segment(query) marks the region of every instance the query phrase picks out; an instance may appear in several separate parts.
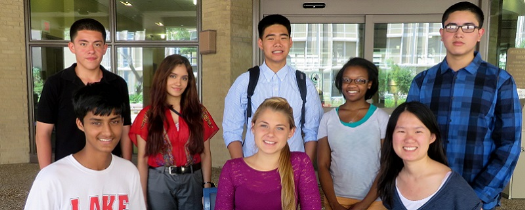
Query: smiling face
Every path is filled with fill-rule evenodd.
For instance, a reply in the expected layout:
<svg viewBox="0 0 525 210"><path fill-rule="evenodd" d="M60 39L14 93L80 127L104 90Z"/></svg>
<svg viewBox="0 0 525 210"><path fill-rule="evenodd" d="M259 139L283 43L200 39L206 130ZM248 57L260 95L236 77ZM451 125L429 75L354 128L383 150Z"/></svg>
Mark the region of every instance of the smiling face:
<svg viewBox="0 0 525 210"><path fill-rule="evenodd" d="M429 145L436 140L436 136L413 114L407 111L403 111L399 117L393 133L393 147L396 154L404 161L416 161L428 157L428 153Z"/></svg>
<svg viewBox="0 0 525 210"><path fill-rule="evenodd" d="M251 130L254 135L255 143L258 148L258 152L269 154L279 154L286 144L287 140L293 136L295 129L290 125L288 117L282 112L276 111L268 108L260 112L256 121L252 124L252 128Z"/></svg>
<svg viewBox="0 0 525 210"><path fill-rule="evenodd" d="M105 54L107 49L107 45L104 41L102 33L97 31L87 30L79 30L73 42L69 42L68 46L71 52L75 55L77 64L77 68L81 70L98 70L102 59Z"/></svg>
<svg viewBox="0 0 525 210"><path fill-rule="evenodd" d="M185 66L181 64L182 65L178 65L172 70L170 75L168 76L166 88L167 90L167 97L180 98L183 93L185 90L188 84L188 74L187 70Z"/></svg>
<svg viewBox="0 0 525 210"><path fill-rule="evenodd" d="M476 45L481 39L484 33L484 29L480 28L476 29L471 33L465 33L461 28L454 32L448 32L444 29L440 29L441 38L447 50L447 56L455 57L459 57L467 55L472 57L476 46ZM459 26L471 24L477 27L480 25L474 13L467 11L457 11L449 14L448 19L444 22L444 26L452 24Z"/></svg>
<svg viewBox="0 0 525 210"><path fill-rule="evenodd" d="M285 26L278 24L274 24L264 29L263 37L258 40L258 44L259 48L263 51L265 57L265 61L268 66L273 67L278 67L282 68L286 63L286 58L292 45L292 41L287 29Z"/></svg>
<svg viewBox="0 0 525 210"><path fill-rule="evenodd" d="M348 66L344 71L341 84L341 89L344 96L346 100L352 102L362 100L364 100L366 92L371 88L372 82L368 80L368 72L365 68L358 66Z"/></svg>
<svg viewBox="0 0 525 210"><path fill-rule="evenodd" d="M116 146L120 140L122 133L123 123L123 119L121 115L116 115L113 113L107 116L94 115L91 111L86 114L83 120L83 124L77 117L76 121L77 127L85 133L86 139L86 144L84 149L94 152L103 153L111 153Z"/></svg>

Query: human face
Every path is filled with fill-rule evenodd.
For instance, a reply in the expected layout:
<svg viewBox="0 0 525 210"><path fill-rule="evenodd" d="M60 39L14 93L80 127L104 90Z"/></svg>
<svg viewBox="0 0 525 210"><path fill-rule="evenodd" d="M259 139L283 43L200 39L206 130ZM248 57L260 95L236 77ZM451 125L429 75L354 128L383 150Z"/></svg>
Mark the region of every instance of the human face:
<svg viewBox="0 0 525 210"><path fill-rule="evenodd" d="M345 68L343 73L341 89L346 100L352 102L361 100L365 100L366 91L371 88L372 82L368 80L368 72L365 68L358 66L352 66ZM357 80L366 80L367 82L363 84L358 84Z"/></svg>
<svg viewBox="0 0 525 210"><path fill-rule="evenodd" d="M123 119L121 115L116 115L113 113L108 116L93 115L93 112L88 112L84 118L83 123L77 117L76 121L77 127L85 133L86 138L86 142L85 149L94 152L102 153L106 153L110 154L116 146L120 140L122 134L123 124Z"/></svg>
<svg viewBox="0 0 525 210"><path fill-rule="evenodd" d="M177 65L176 67L172 69L171 74L168 76L166 88L167 88L168 97L175 98L180 98L182 94L185 90L188 84L188 80L189 78L186 67L183 65Z"/></svg>
<svg viewBox="0 0 525 210"><path fill-rule="evenodd" d="M265 57L265 61L268 66L273 67L282 68L286 63L286 58L292 45L292 41L288 31L285 26L279 24L275 24L270 26L265 29L262 38L258 39L258 44L259 48L263 51Z"/></svg>
<svg viewBox="0 0 525 210"><path fill-rule="evenodd" d="M416 161L428 157L428 153L429 145L434 142L436 138L435 134L431 133L429 129L413 114L407 111L401 113L398 119L393 135L393 145L395 153L405 162L410 161Z"/></svg>
<svg viewBox="0 0 525 210"><path fill-rule="evenodd" d="M447 50L447 56L460 58L466 56L474 56L474 52L476 45L481 39L481 38L484 33L484 29L475 29L473 33L466 33L461 29L455 32L448 32L444 29L440 29L441 38ZM472 24L479 27L479 23L476 18L475 14L469 11L457 11L450 14L448 18L445 22L445 26L449 24L455 24L461 26L467 24Z"/></svg>
<svg viewBox="0 0 525 210"><path fill-rule="evenodd" d="M69 42L68 46L71 52L75 54L77 65L78 70L96 70L100 69L100 64L105 54L107 49L107 45L101 33L97 31L87 30L79 30L77 34L73 41L74 42Z"/></svg>
<svg viewBox="0 0 525 210"><path fill-rule="evenodd" d="M287 140L292 137L295 131L295 128L291 128L288 117L284 113L267 108L267 109L259 113L258 117L254 124L252 124L252 128L251 130L254 135L255 142L259 150L257 151L266 154L274 154L279 153L283 149L286 144Z"/></svg>

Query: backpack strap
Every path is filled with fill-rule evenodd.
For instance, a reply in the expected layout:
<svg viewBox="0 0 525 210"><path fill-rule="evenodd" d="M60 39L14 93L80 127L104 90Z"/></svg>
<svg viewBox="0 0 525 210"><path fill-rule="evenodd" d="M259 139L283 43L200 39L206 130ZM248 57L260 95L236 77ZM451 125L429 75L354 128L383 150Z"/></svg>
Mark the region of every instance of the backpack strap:
<svg viewBox="0 0 525 210"><path fill-rule="evenodd" d="M298 70L296 70L296 77L297 83L300 93L301 99L302 99L301 118L300 122L301 130L304 125L305 121L305 106L307 93L306 86L306 74Z"/></svg>
<svg viewBox="0 0 525 210"><path fill-rule="evenodd" d="M260 70L259 66L253 66L255 67L249 69L249 81L247 91L247 100L246 121L248 124L248 119L252 116L251 99L254 93L255 88L257 85L260 74ZM305 108L307 92L306 87L306 74L298 70L296 70L296 77L297 83L302 101L301 116L300 126L303 127L305 122Z"/></svg>
<svg viewBox="0 0 525 210"><path fill-rule="evenodd" d="M258 82L258 79L260 74L260 70L259 66L253 66L255 67L249 69L249 80L247 92L247 100L248 98L247 104L246 117L246 121L248 124L248 119L250 118L252 114L251 101L251 97L253 96L255 88Z"/></svg>

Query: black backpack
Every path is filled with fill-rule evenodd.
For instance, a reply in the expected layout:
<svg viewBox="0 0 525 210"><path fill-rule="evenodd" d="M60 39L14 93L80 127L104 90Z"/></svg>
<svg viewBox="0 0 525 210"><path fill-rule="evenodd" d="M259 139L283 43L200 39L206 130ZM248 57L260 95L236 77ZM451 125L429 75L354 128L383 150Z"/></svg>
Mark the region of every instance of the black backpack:
<svg viewBox="0 0 525 210"><path fill-rule="evenodd" d="M249 69L249 82L247 92L248 103L247 104L247 115L246 121L252 115L251 102L251 96L253 96L255 88L258 82L258 79L260 74L260 70L259 66L253 66L255 67ZM307 91L306 88L306 74L298 70L296 70L296 78L302 101L301 118L300 124L301 128L304 126L305 120L305 107Z"/></svg>

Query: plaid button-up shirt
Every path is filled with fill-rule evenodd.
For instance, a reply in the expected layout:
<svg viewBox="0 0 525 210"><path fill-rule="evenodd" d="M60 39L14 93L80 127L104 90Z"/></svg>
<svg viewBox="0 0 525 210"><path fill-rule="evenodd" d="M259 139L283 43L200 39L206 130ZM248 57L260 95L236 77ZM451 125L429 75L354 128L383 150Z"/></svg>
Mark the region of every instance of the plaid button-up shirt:
<svg viewBox="0 0 525 210"><path fill-rule="evenodd" d="M499 201L498 196L508 182L516 165L520 152L522 116L516 85L511 75L506 71L498 68L482 60L480 55L476 51L474 60L466 67L461 69L456 72L449 68L446 59L439 64L417 75L412 82L408 95L407 101L419 101L429 106L436 116L442 135L444 145L450 168L462 175L473 188L484 203L483 209L493 209Z"/></svg>

